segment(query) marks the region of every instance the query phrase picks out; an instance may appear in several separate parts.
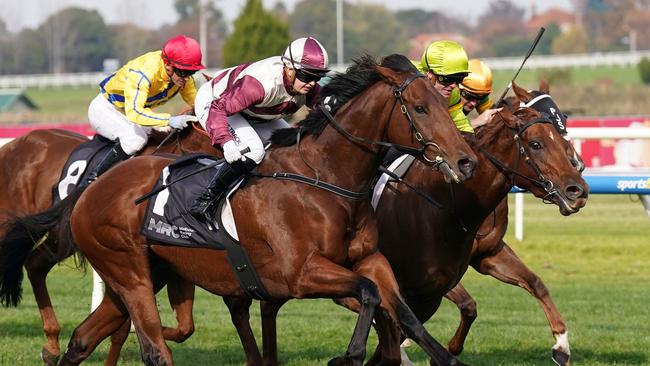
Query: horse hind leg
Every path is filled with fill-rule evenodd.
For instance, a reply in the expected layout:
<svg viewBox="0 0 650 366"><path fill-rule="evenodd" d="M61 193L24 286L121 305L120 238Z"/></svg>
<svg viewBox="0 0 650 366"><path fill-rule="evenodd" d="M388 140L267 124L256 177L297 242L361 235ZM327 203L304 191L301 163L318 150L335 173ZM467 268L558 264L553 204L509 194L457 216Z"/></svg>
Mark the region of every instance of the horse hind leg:
<svg viewBox="0 0 650 366"><path fill-rule="evenodd" d="M124 325L127 324L126 330L128 335L128 314L124 306L114 293L107 286L105 296L100 304L95 311L90 314L73 332L66 351L59 362L58 366L73 366L78 365L87 358L101 341L110 335L116 333L123 335Z"/></svg>
<svg viewBox="0 0 650 366"><path fill-rule="evenodd" d="M30 253L25 263L25 268L33 290L35 300L38 306L43 326L43 330L47 340L43 346L41 352L41 358L46 365L51 366L56 365L60 355L60 351L59 338L61 329L52 305L46 282L46 278L49 272L58 261L53 254L56 250L51 248L53 244L51 240L47 240Z"/></svg>
<svg viewBox="0 0 650 366"><path fill-rule="evenodd" d="M445 297L455 303L460 312L461 318L460 323L454 335L448 344L448 350L455 355L459 355L463 350L465 341L472 324L477 317L477 308L476 303L460 282L455 287L446 294Z"/></svg>
<svg viewBox="0 0 650 366"><path fill-rule="evenodd" d="M556 341L555 345L552 348L552 357L554 362L561 366L565 366L570 364L570 351L567 327L560 313L552 299L548 290L541 279L524 264L507 244L503 242L502 249L492 256L483 258L475 264L471 264L478 271L483 274L488 274L503 282L518 286L525 289L538 300L546 316Z"/></svg>

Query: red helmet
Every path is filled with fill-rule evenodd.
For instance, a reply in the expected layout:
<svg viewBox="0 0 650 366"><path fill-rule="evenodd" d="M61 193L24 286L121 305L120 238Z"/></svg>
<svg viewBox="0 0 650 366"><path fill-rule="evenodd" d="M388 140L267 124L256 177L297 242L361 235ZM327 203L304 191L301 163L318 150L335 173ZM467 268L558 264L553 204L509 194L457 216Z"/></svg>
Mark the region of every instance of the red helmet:
<svg viewBox="0 0 650 366"><path fill-rule="evenodd" d="M182 35L177 35L166 42L162 49L162 57L165 63L179 69L186 70L196 70L205 69L205 66L201 65L202 53L199 44L195 39Z"/></svg>

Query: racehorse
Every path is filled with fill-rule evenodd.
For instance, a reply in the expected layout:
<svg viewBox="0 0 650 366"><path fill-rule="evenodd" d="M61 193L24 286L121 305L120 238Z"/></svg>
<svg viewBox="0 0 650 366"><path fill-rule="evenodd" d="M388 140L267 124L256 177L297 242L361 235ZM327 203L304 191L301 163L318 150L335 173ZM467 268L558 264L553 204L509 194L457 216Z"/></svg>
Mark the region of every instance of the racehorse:
<svg viewBox="0 0 650 366"><path fill-rule="evenodd" d="M73 254L74 249L61 253L56 240L46 240L35 248L35 239L18 235L13 237L6 237L16 218L44 211L52 204L52 192L58 181L65 163L71 152L77 147L88 140L85 136L70 131L50 129L33 131L15 139L0 148L0 163L3 168L0 172L0 222L0 235L3 239L0 243L0 302L7 306L17 306L21 298L22 266L26 269L42 319L44 332L48 341L42 346L41 357L47 365L55 365L60 355L59 341L60 327L55 315L46 285L46 276L56 263ZM204 131L197 124L192 127L176 132L174 138L165 142L166 133L153 130L147 145L139 154L150 154L154 152L179 154L188 152L199 151L216 154L220 154L220 150L215 149ZM178 331L168 331L170 339L186 339L192 330L181 329L183 335L176 335Z"/></svg>
<svg viewBox="0 0 650 366"><path fill-rule="evenodd" d="M355 200L299 182L252 177L233 197L231 203L241 245L246 249L262 283L271 297L277 299L326 297L330 298L351 297L357 299L361 307L354 333L346 354L331 361L331 365L360 365L365 357L365 346L373 317L381 339L395 336L386 332L397 328L395 322L439 364L462 365L428 334L402 300L389 265L376 248L376 227L367 199ZM297 128L278 131L273 138L273 144L259 168L261 174L289 171L306 176L317 176L318 180L356 192L366 192L387 146L398 144L428 163L429 168L445 160L459 181L472 175L475 155L457 132L445 108L445 101L419 73L406 73L379 66L369 57L362 57L344 74L336 75L322 92L338 101L333 118L328 118L324 105ZM146 239L139 231L145 207L133 208L133 200L149 191L170 159L156 156L141 156L122 163L103 175L82 194L70 217L70 234L86 258L101 275L110 289L99 307L75 330L60 365L74 365L84 360L100 341L120 327L130 314L140 342L142 357L146 365L172 365L173 361L163 338L154 296L159 268L170 269L214 294L237 298L246 297L221 251L167 246ZM96 209L96 202L105 203L100 211ZM411 61L397 55L405 64ZM390 345L397 350L399 341Z"/></svg>
<svg viewBox="0 0 650 366"><path fill-rule="evenodd" d="M552 357L557 364L562 366L570 364L570 352L567 327L560 313L552 299L549 291L542 280L524 264L514 251L503 239L507 229L508 221L508 201L505 197L481 225L474 240L470 260L470 265L481 274L490 275L499 280L525 289L538 300L546 316L556 342L552 349ZM461 321L453 337L448 344L449 351L457 356L462 352L464 343L472 323L477 318L476 303L460 283L444 296L456 304L461 314ZM528 92L513 84L518 99L525 104L530 103L535 97L549 95L549 84L542 80L538 91ZM573 164L580 172L584 168L584 164L572 148L567 152ZM510 101L511 105L519 106L519 101ZM549 116L554 111L549 111Z"/></svg>

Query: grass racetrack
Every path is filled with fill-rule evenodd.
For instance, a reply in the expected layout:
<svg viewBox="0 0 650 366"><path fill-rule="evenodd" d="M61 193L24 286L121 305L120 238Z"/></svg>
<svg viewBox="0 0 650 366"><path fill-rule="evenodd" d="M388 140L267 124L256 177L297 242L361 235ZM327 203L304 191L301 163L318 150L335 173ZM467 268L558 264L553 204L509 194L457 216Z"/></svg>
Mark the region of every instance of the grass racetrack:
<svg viewBox="0 0 650 366"><path fill-rule="evenodd" d="M544 280L569 328L573 365L601 366L606 365L650 365L650 268L650 221L636 198L622 195L593 195L582 212L570 217L562 217L555 206L545 205L530 197L526 198L525 241L516 242L510 231L506 239L528 266ZM462 282L478 303L478 315L460 358L471 365L551 365L550 348L554 343L544 315L536 301L524 291L477 274L471 268ZM331 358L344 353L351 336L355 315L326 300L304 300L289 302L279 313L279 350L283 365L323 365ZM196 333L183 344L170 344L177 365L244 365L244 355L225 306L219 298L199 290L195 306ZM39 353L44 340L39 315L27 280L20 308L0 309L0 365L40 365ZM49 286L55 308L63 329L61 348L65 348L73 328L88 315L91 297L91 274L84 275L64 264L55 268L49 277ZM456 328L459 316L454 304L444 300L441 309L425 326L444 345ZM141 365L135 334L131 334L123 351L120 365ZM158 302L165 324L176 325L165 297L159 295ZM84 365L102 365L108 342L104 342ZM407 351L418 365L429 365L423 353L415 345ZM251 321L261 346L259 312L255 303ZM373 351L377 340L372 331L367 352Z"/></svg>

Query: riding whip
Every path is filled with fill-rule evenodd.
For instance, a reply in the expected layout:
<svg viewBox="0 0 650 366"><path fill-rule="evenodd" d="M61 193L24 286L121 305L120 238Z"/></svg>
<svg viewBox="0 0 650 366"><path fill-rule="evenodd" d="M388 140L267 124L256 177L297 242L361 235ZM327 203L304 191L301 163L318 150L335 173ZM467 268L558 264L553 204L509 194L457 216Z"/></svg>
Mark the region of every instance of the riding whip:
<svg viewBox="0 0 650 366"><path fill-rule="evenodd" d="M162 141L156 148L152 154L154 154L168 141L180 130L173 128L172 129L172 130Z"/></svg>
<svg viewBox="0 0 650 366"><path fill-rule="evenodd" d="M496 106L500 105L501 103L512 86L512 84L519 74L528 58L529 58L536 47L546 28L541 27L533 43L529 49L526 55L519 68L502 94L495 105Z"/></svg>

